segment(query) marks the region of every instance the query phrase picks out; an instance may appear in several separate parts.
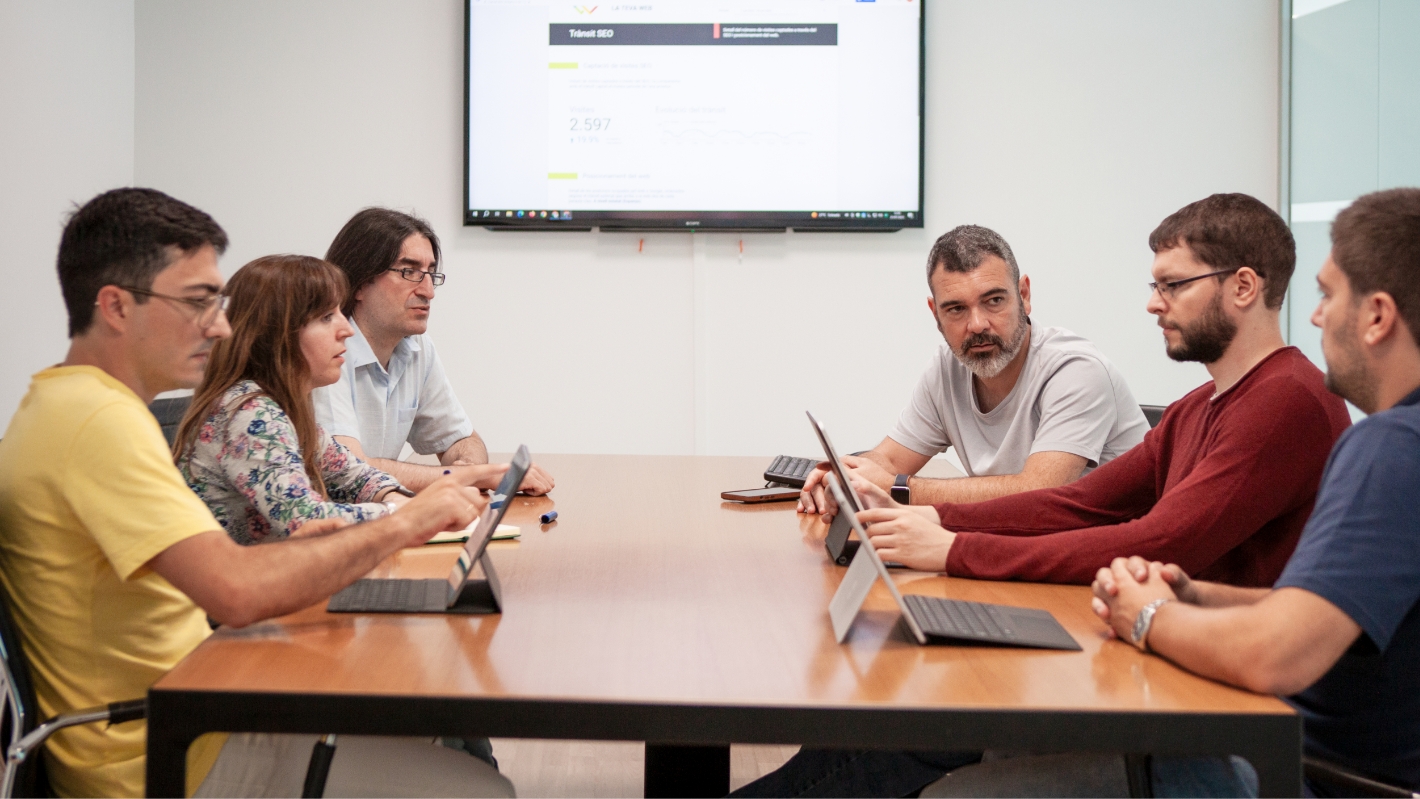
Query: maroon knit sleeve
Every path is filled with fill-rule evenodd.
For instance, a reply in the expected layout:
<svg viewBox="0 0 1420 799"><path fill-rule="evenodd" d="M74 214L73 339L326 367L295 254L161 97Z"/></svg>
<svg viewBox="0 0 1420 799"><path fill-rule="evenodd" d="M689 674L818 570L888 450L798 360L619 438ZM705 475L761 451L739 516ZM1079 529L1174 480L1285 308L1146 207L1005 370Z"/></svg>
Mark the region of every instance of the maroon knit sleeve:
<svg viewBox="0 0 1420 799"><path fill-rule="evenodd" d="M1088 526L1116 523L1137 517L1148 511L1157 499L1159 481L1157 477L1161 445L1169 431L1162 427L1150 431L1141 443L1072 483L1054 488L1042 489L975 503L943 503L934 506L944 528L955 531L968 530L1015 536L1035 536Z"/></svg>
<svg viewBox="0 0 1420 799"><path fill-rule="evenodd" d="M1208 450L1187 475L1169 488L1146 515L1128 522L1088 526L1035 538L975 532L959 533L948 556L947 573L959 576L1088 584L1096 571L1116 557L1133 555L1178 564L1189 574L1198 574L1255 534L1270 521L1312 502L1334 435L1311 435L1301 431L1329 431L1332 426L1322 399L1291 377L1264 381L1252 388L1246 402L1236 402L1217 418L1208 434ZM1050 507L1052 515L1064 512Z"/></svg>

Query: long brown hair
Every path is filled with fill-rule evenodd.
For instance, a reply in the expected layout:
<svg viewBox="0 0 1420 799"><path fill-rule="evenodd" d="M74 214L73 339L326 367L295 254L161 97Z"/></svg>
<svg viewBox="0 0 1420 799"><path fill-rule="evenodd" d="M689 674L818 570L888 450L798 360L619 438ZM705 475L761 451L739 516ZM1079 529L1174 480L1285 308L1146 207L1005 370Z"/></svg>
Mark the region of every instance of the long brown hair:
<svg viewBox="0 0 1420 799"><path fill-rule="evenodd" d="M345 296L346 278L341 270L329 262L311 256L275 255L255 259L238 270L223 290L231 297L227 313L233 334L215 343L203 378L180 425L173 449L175 461L192 448L202 424L217 411L217 403L225 392L240 381L250 380L281 407L294 427L305 471L313 487L324 496L327 492L318 462L323 443L317 439L311 394L305 387L311 370L301 350L300 332L308 322L339 307ZM239 399L238 406L253 394Z"/></svg>

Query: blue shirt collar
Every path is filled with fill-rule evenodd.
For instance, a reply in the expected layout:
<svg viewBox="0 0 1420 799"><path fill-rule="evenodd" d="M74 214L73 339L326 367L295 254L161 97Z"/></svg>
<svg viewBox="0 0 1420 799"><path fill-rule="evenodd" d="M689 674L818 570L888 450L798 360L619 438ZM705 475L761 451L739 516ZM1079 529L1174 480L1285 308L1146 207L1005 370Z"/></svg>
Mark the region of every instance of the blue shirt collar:
<svg viewBox="0 0 1420 799"><path fill-rule="evenodd" d="M352 367L357 368L373 363L378 362L368 342L352 317L349 322L354 333L346 342L346 358Z"/></svg>

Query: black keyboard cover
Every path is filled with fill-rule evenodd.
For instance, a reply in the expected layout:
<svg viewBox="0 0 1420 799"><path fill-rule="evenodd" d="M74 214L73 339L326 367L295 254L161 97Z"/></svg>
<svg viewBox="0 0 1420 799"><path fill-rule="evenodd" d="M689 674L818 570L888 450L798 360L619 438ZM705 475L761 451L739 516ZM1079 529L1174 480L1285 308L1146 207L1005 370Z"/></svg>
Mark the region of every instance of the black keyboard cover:
<svg viewBox="0 0 1420 799"><path fill-rule="evenodd" d="M1080 650L1080 646L1047 611L907 594L902 599L926 635L957 640L1029 647Z"/></svg>
<svg viewBox="0 0 1420 799"><path fill-rule="evenodd" d="M327 607L328 612L377 612L400 613L446 612L448 581L441 579L362 579L332 596Z"/></svg>

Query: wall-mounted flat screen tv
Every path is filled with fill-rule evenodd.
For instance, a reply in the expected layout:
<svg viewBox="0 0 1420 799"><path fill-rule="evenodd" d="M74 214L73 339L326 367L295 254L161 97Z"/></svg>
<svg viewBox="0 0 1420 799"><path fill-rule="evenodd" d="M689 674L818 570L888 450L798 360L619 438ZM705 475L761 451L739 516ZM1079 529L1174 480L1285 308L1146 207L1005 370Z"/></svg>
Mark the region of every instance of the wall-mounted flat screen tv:
<svg viewBox="0 0 1420 799"><path fill-rule="evenodd" d="M922 226L923 1L919 0L640 0L579 4L541 0L466 0L466 121L465 224L510 229L890 230Z"/></svg>

